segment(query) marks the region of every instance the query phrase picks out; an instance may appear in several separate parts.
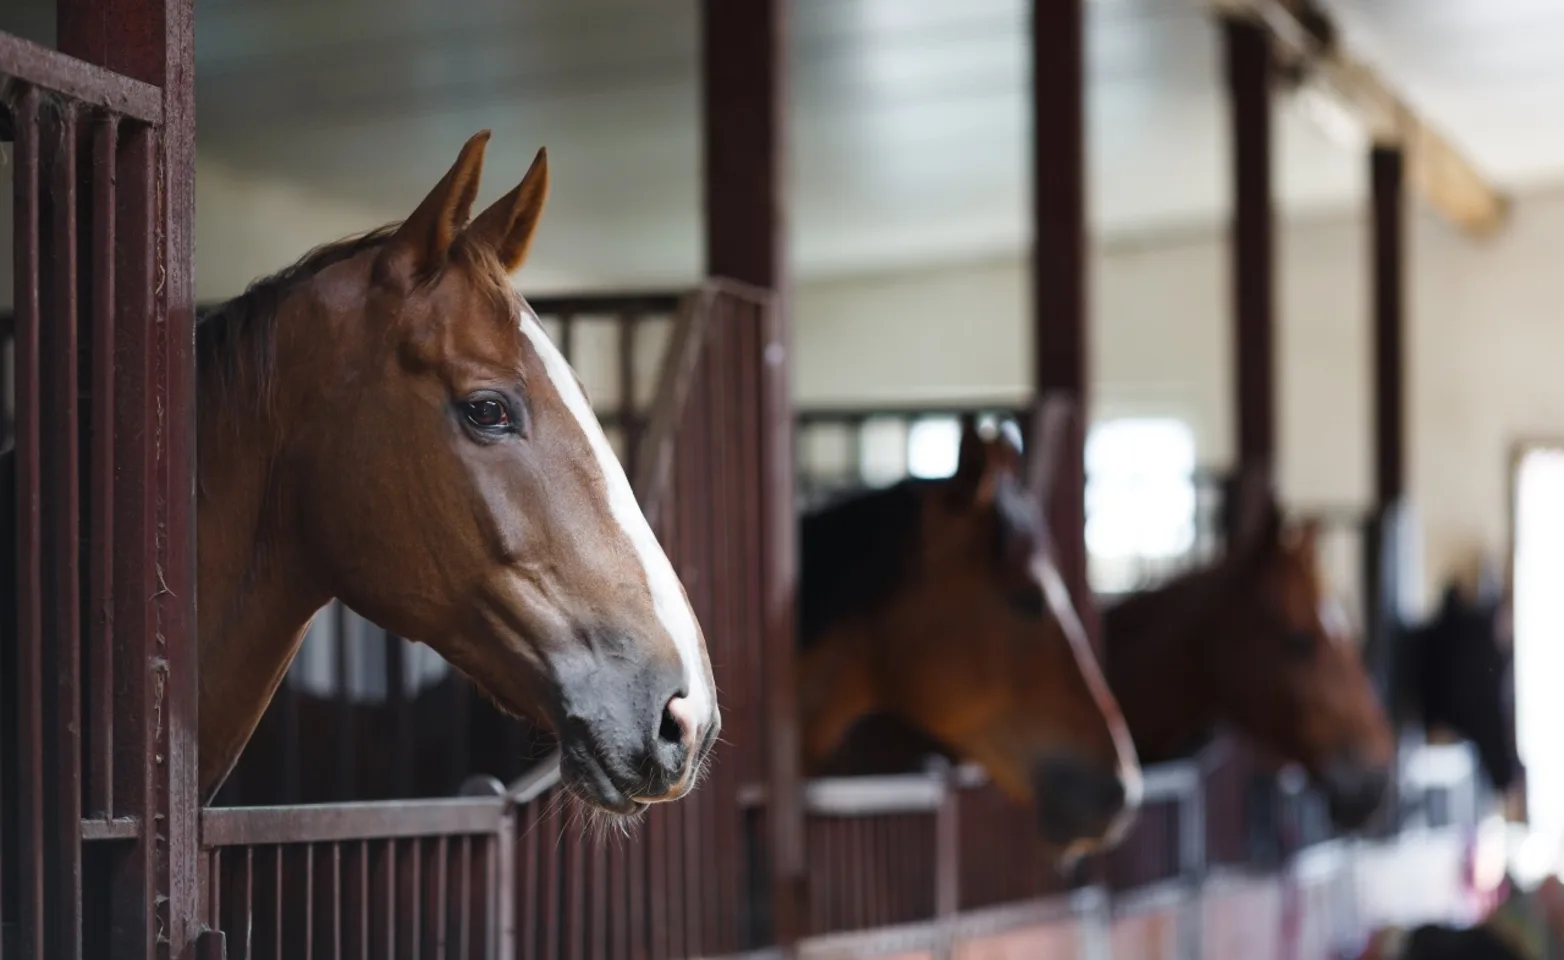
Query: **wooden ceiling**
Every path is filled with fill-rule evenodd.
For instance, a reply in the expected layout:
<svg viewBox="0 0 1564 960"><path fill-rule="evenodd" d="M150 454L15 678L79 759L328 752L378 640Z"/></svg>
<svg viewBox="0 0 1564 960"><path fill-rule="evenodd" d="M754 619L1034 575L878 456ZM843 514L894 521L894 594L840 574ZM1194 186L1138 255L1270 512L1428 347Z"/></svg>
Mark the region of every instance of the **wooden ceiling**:
<svg viewBox="0 0 1564 960"><path fill-rule="evenodd" d="M466 135L491 127L490 177L518 176L539 145L549 147L556 187L538 256L609 284L681 281L698 270L698 125L695 0L197 0L199 148L235 168L359 203L381 218L400 216L444 169ZM793 252L806 275L872 270L1012 253L1025 244L1025 0L795 0L792 94ZM1091 215L1099 233L1127 234L1211 221L1227 210L1225 113L1215 35L1201 0L1089 0ZM1555 0L1327 0L1351 38L1500 185L1522 187L1564 176L1564 6ZM1364 161L1302 110L1289 105L1279 122L1279 189L1289 209L1342 205L1362 195ZM41 0L11 0L0 26L47 23Z"/></svg>

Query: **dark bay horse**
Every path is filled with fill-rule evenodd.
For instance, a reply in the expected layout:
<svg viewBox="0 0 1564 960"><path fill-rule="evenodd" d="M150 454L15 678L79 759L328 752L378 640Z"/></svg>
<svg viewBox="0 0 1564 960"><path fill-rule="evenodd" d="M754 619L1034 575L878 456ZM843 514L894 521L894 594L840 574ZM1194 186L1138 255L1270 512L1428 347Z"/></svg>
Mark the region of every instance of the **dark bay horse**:
<svg viewBox="0 0 1564 960"><path fill-rule="evenodd" d="M1427 621L1404 629L1396 643L1396 686L1406 712L1432 736L1449 733L1473 743L1486 776L1496 790L1506 793L1517 780L1522 767L1517 750L1513 717L1513 664L1506 603L1500 596L1479 596L1469 600L1458 585L1449 584L1437 612Z"/></svg>
<svg viewBox="0 0 1564 960"><path fill-rule="evenodd" d="M1263 746L1278 759L1303 765L1326 792L1333 816L1342 826L1359 826L1374 811L1387 787L1394 737L1347 624L1319 576L1313 526L1286 529L1274 500L1249 506L1247 519L1225 558L1103 610L1106 674L1143 764L1191 757L1219 727L1228 727ZM840 753L839 769L882 772L909 768L931 753L951 757L957 751L892 717L880 715L862 721Z"/></svg>
<svg viewBox="0 0 1564 960"><path fill-rule="evenodd" d="M1093 658L1064 584L1045 552L1045 534L1034 498L1023 489L1020 453L1006 437L984 438L969 421L963 430L956 474L947 480L907 480L886 489L860 494L805 516L801 531L799 700L805 769L812 774L830 773L829 759L855 721L882 711L950 745L956 754L984 765L994 781L1011 799L1035 806L1044 838L1061 847L1081 850L1118 839L1139 804L1139 772L1134 747Z"/></svg>
<svg viewBox="0 0 1564 960"><path fill-rule="evenodd" d="M1286 525L1275 501L1268 496L1251 506L1232 545L1221 561L1129 598L1105 612L1106 670L1142 757L1149 763L1189 757L1219 726L1234 729L1280 761L1300 764L1325 792L1333 819L1342 827L1360 827L1377 808L1388 785L1395 738L1344 612L1327 588L1319 568L1315 524Z"/></svg>
<svg viewBox="0 0 1564 960"><path fill-rule="evenodd" d="M425 642L475 681L498 706L558 733L565 783L576 796L604 810L626 815L687 793L719 732L720 718L705 641L678 578L652 533L574 374L509 280L526 256L545 203L550 175L542 151L518 186L471 220L488 132L470 138L452 167L405 221L318 249L205 316L197 325L200 788L209 799L230 771L286 671L312 618L333 596L395 634Z"/></svg>

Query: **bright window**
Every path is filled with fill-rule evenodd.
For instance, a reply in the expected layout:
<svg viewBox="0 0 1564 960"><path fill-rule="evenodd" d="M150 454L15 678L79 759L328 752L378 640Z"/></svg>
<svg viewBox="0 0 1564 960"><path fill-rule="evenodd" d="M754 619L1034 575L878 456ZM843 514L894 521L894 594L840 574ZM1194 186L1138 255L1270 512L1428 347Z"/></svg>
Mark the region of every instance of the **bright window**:
<svg viewBox="0 0 1564 960"><path fill-rule="evenodd" d="M1564 839L1564 757L1559 748L1559 736L1564 727L1564 700L1558 696L1557 682L1564 673L1564 595L1558 588L1564 580L1564 450L1538 448L1525 454L1516 477L1513 601L1517 746L1527 771L1527 802L1535 843L1541 847L1546 870L1559 869L1560 841Z"/></svg>
<svg viewBox="0 0 1564 960"><path fill-rule="evenodd" d="M1086 540L1094 588L1104 592L1119 592L1135 587L1139 579L1187 554L1195 546L1197 498L1195 483L1196 450L1193 433L1184 422L1167 418L1124 418L1093 425L1086 442Z"/></svg>
<svg viewBox="0 0 1564 960"><path fill-rule="evenodd" d="M930 418L914 421L907 434L907 468L910 475L917 478L936 479L953 476L957 466L961 433L959 420L952 417Z"/></svg>
<svg viewBox="0 0 1564 960"><path fill-rule="evenodd" d="M1091 428L1086 447L1086 538L1094 588L1104 592L1123 592L1176 567L1195 548L1197 531L1196 449L1193 432L1185 422L1170 418L1121 418L1100 423ZM952 476L957 466L961 429L956 416L922 417L905 426L905 434L890 434L891 423L869 425L884 428L864 431L865 482L882 484L904 474L927 479ZM1019 443L1015 424L1007 419L997 424ZM996 418L985 416L982 422L995 426Z"/></svg>

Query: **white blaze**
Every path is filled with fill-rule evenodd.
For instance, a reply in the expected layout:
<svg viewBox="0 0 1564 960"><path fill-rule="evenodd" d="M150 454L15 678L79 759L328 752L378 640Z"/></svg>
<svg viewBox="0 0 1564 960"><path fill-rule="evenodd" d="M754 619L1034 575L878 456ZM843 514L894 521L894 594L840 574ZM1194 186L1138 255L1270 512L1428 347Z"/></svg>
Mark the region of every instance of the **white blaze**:
<svg viewBox="0 0 1564 960"><path fill-rule="evenodd" d="M1056 617L1070 644L1077 652L1081 670L1099 674L1097 679L1101 680L1100 670L1076 611L1068 588L1054 564L1039 556L1030 567L1048 597L1050 610ZM1144 785L1137 755L1126 727L1119 723L1109 731L1119 756L1119 776L1125 796L1121 815L1110 830L1115 840L1129 825L1129 816L1139 808L1143 800Z"/></svg>
<svg viewBox="0 0 1564 960"><path fill-rule="evenodd" d="M642 563L657 617L675 644L684 667L688 703L703 729L711 723L714 710L714 696L703 669L700 632L675 571L649 526L621 464L608 441L569 364L528 309L521 308L520 327L544 363L549 378L589 441L604 480L611 514L629 539Z"/></svg>

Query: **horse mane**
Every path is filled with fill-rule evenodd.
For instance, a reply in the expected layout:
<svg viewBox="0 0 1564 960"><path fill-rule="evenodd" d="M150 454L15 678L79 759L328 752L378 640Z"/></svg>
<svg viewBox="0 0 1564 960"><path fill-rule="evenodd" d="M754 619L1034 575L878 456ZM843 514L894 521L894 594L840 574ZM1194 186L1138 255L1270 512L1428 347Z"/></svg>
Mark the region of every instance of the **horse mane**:
<svg viewBox="0 0 1564 960"><path fill-rule="evenodd" d="M1166 629L1169 622L1181 622L1188 628L1193 628L1202 616L1214 607L1231 581L1232 559L1224 557L1216 562L1200 566L1176 575L1155 587L1136 591L1113 605L1105 607L1102 612L1104 633L1108 641L1106 655L1111 660L1115 652L1124 649L1123 638L1154 636L1184 636Z"/></svg>
<svg viewBox="0 0 1564 960"><path fill-rule="evenodd" d="M275 380L275 327L278 313L284 299L323 270L383 244L400 224L393 222L363 233L318 246L284 269L252 282L241 295L212 307L196 320L195 349L198 382L205 388L216 389L230 396L244 396L268 407Z"/></svg>
<svg viewBox="0 0 1564 960"><path fill-rule="evenodd" d="M268 411L275 386L276 364L274 332L279 311L286 298L325 269L383 245L402 224L398 221L318 246L284 269L253 281L242 294L210 308L197 319L195 351L198 381L202 390L213 389L230 399L241 398ZM450 252L453 259L458 256L478 267L473 273L493 280L485 291L499 300L516 296L504 278L506 274L493 251L458 232Z"/></svg>
<svg viewBox="0 0 1564 960"><path fill-rule="evenodd" d="M921 515L919 492L930 482L908 479L883 489L854 494L804 515L800 525L799 558L799 647L806 649L833 623L875 612L892 599L911 571L920 547Z"/></svg>

